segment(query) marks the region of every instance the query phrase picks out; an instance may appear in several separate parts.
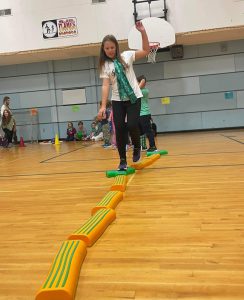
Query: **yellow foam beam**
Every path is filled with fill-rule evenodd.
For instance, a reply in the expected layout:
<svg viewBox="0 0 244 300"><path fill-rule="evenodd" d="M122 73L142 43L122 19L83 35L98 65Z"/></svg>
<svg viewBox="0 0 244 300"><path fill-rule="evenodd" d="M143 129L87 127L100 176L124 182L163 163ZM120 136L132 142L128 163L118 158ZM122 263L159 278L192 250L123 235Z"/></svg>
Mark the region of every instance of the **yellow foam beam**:
<svg viewBox="0 0 244 300"><path fill-rule="evenodd" d="M83 241L75 240L68 240L63 243L58 253L55 258L53 263L51 267L46 280L38 292L35 299L38 300L73 300L75 296L76 289L80 271L81 266L87 252L87 245Z"/></svg>
<svg viewBox="0 0 244 300"><path fill-rule="evenodd" d="M112 209L100 209L81 227L69 236L68 239L75 240L83 240L87 245L88 246L92 246L96 241L103 233L110 224L114 221L116 217L116 212Z"/></svg>
<svg viewBox="0 0 244 300"><path fill-rule="evenodd" d="M125 175L119 175L114 178L114 184L110 187L110 191L119 191L124 192L126 189L127 180L127 176Z"/></svg>
<svg viewBox="0 0 244 300"><path fill-rule="evenodd" d="M160 158L160 154L153 154L153 155L143 158L139 163L131 164L131 167L136 168L134 169L138 170L142 169L150 165L156 161L156 160Z"/></svg>
<svg viewBox="0 0 244 300"><path fill-rule="evenodd" d="M91 214L93 215L99 210L104 208L108 208L115 209L120 201L123 199L123 193L119 191L109 191L97 205L93 208L92 209Z"/></svg>

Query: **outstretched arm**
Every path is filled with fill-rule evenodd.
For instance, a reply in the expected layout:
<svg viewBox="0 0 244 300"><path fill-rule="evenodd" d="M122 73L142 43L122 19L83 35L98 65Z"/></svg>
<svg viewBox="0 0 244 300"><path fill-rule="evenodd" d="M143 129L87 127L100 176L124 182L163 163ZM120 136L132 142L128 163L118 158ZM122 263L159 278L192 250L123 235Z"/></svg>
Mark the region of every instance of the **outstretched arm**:
<svg viewBox="0 0 244 300"><path fill-rule="evenodd" d="M106 109L107 100L108 100L110 84L110 80L107 78L103 78L102 91L102 103L97 116L99 120L101 120L103 116Z"/></svg>
<svg viewBox="0 0 244 300"><path fill-rule="evenodd" d="M136 24L136 29L141 33L142 39L142 50L137 50L135 53L135 58L136 60L142 58L146 57L149 54L150 50L148 37L145 29L141 21L138 21Z"/></svg>

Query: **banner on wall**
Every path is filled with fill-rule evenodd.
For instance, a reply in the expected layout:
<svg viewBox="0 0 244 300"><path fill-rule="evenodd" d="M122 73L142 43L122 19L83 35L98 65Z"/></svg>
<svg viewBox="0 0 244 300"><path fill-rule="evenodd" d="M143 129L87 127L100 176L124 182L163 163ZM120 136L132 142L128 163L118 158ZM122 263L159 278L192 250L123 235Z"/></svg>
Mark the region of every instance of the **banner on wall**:
<svg viewBox="0 0 244 300"><path fill-rule="evenodd" d="M77 19L73 17L68 17L70 18L65 18L52 20L42 21L42 28L43 38L46 39L64 37L76 36L78 34L77 23Z"/></svg>

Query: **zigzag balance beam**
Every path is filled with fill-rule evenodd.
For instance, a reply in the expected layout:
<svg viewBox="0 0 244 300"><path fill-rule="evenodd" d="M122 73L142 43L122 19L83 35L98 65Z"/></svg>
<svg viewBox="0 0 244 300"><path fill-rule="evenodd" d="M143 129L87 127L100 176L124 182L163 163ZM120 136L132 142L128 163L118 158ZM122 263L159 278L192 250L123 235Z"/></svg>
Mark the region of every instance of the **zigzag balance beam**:
<svg viewBox="0 0 244 300"><path fill-rule="evenodd" d="M147 152L146 155L149 156L156 154L164 155L168 154L168 151L166 150L158 150L151 152Z"/></svg>
<svg viewBox="0 0 244 300"><path fill-rule="evenodd" d="M153 154L153 155L146 157L145 157L138 163L131 164L131 166L137 170L140 170L150 165L160 158L160 154Z"/></svg>
<svg viewBox="0 0 244 300"><path fill-rule="evenodd" d="M134 173L135 173L135 169L131 167L128 167L126 171L114 170L110 170L106 171L106 175L108 178L113 177L115 177L119 175L130 175Z"/></svg>
<svg viewBox="0 0 244 300"><path fill-rule="evenodd" d="M109 191L103 198L96 206L92 208L91 214L94 215L97 211L101 209L108 208L115 209L120 201L123 199L123 193L119 191Z"/></svg>
<svg viewBox="0 0 244 300"><path fill-rule="evenodd" d="M118 191L125 192L127 183L127 176L125 175L119 175L115 177L115 179L114 184L110 187L110 191Z"/></svg>
<svg viewBox="0 0 244 300"><path fill-rule="evenodd" d="M46 279L44 283L38 292L35 299L38 300L72 300L74 299L81 266L87 252L87 245L83 241L75 240L68 240L63 243L51 266L50 270Z"/></svg>
<svg viewBox="0 0 244 300"><path fill-rule="evenodd" d="M81 240L85 242L89 247L93 245L96 241L103 233L106 229L116 218L116 214L114 210L105 208L106 209L101 209L96 212L85 224L73 233L67 238L70 240Z"/></svg>

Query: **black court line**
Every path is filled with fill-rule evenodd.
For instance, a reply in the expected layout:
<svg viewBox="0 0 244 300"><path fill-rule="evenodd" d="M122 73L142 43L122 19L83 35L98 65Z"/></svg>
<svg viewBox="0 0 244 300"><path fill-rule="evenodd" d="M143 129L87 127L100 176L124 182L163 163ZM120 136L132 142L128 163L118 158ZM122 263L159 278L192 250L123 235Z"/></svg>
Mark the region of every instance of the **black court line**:
<svg viewBox="0 0 244 300"><path fill-rule="evenodd" d="M0 178L5 178L5 177L9 178L16 177L22 177L39 176L43 176L60 175L75 174L79 174L96 173L104 173L107 171L92 170L94 171L82 171L66 172L47 173L40 173L24 174L8 175L0 175Z"/></svg>
<svg viewBox="0 0 244 300"><path fill-rule="evenodd" d="M226 136L223 134L219 134L222 136L236 142L242 144L244 144L244 142L241 142L240 140L232 138L234 137L232 136Z"/></svg>
<svg viewBox="0 0 244 300"><path fill-rule="evenodd" d="M150 169L154 170L158 170L162 169L160 170L169 169L176 169L193 168L208 168L221 167L219 168L224 167L229 167L244 166L244 162L243 164L231 164L221 165L223 164L219 165L194 165L180 166L170 167L172 166L166 167L150 168Z"/></svg>
<svg viewBox="0 0 244 300"><path fill-rule="evenodd" d="M211 155L220 154L224 154L228 153L226 154L239 153L243 153L244 151L221 151L217 152L203 152L195 153L177 154L169 155L171 154L164 155L167 156L190 156L205 155Z"/></svg>
<svg viewBox="0 0 244 300"><path fill-rule="evenodd" d="M45 160L44 160L39 163L44 163L51 160L56 158L59 157L66 155L79 150L82 149L87 148L93 145L94 144L89 144L91 145L85 145L80 148L75 149L61 154L55 156Z"/></svg>
<svg viewBox="0 0 244 300"><path fill-rule="evenodd" d="M162 157L171 157L186 156L190 156L207 155L224 154L242 153L244 152L244 151L227 151L225 152L210 152L190 153L176 154L172 154L162 155ZM107 161L117 159L115 158L95 158L97 159L92 158L90 159L83 159L71 160L53 161L44 161L42 162L49 163L67 163L74 162L91 161L100 161L102 160Z"/></svg>
<svg viewBox="0 0 244 300"><path fill-rule="evenodd" d="M93 170L91 171L83 171L67 172L47 173L41 173L25 174L5 175L0 175L0 178L6 178L21 177L40 176L62 175L80 174L95 173L106 173L106 170ZM152 168L145 168L148 170L159 170L178 169L197 168L216 168L229 167L244 166L244 162L243 164L230 164L222 165L224 164L218 165L191 165L179 166L175 166ZM140 171L142 170L137 170Z"/></svg>
<svg viewBox="0 0 244 300"><path fill-rule="evenodd" d="M71 160L53 161L48 161L46 162L45 160L45 163L64 163L77 162L81 162L92 161L90 162L99 161L107 161L117 159L115 158L99 158L93 159L95 158L92 158L88 159L83 159Z"/></svg>

